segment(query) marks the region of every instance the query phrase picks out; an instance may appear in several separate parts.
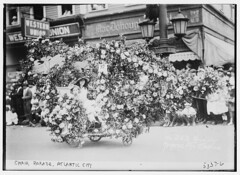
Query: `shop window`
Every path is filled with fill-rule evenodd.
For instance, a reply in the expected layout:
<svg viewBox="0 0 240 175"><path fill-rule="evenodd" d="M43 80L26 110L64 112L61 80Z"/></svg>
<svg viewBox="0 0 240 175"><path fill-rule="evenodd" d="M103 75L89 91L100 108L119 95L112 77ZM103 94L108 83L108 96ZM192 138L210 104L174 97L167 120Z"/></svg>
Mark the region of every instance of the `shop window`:
<svg viewBox="0 0 240 175"><path fill-rule="evenodd" d="M89 6L89 10L90 12L102 10L106 10L108 8L107 5L108 4L92 4Z"/></svg>
<svg viewBox="0 0 240 175"><path fill-rule="evenodd" d="M36 5L34 6L33 7L33 13L34 19L39 20L44 20L45 18L45 7L41 5Z"/></svg>
<svg viewBox="0 0 240 175"><path fill-rule="evenodd" d="M8 23L6 24L11 25L13 26L14 25L18 25L19 23L19 15L18 8L12 8L14 9L9 9L7 12L7 19L8 17L7 21Z"/></svg>
<svg viewBox="0 0 240 175"><path fill-rule="evenodd" d="M70 16L75 14L74 5L65 4L67 5L63 5L59 6L59 17L61 17Z"/></svg>

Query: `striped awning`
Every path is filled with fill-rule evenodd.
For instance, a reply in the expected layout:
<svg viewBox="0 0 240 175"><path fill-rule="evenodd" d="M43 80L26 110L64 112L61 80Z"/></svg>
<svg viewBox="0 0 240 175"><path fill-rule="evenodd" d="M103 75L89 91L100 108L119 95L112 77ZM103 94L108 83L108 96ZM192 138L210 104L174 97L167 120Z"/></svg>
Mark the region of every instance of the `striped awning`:
<svg viewBox="0 0 240 175"><path fill-rule="evenodd" d="M174 62L179 61L177 62L192 60L201 60L195 53L191 52L180 52L182 53L170 54L169 59L170 62Z"/></svg>

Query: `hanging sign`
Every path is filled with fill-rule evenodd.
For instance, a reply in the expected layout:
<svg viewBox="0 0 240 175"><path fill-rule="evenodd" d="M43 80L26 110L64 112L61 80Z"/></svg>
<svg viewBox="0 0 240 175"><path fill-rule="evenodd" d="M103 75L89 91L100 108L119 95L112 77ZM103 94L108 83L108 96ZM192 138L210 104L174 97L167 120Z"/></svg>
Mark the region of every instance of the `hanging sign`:
<svg viewBox="0 0 240 175"><path fill-rule="evenodd" d="M36 38L41 36L42 37L49 37L49 34L50 26L49 22L43 21L32 19L22 18L21 24L22 28L22 35L26 37L32 38Z"/></svg>
<svg viewBox="0 0 240 175"><path fill-rule="evenodd" d="M50 28L50 37L55 38L53 37L57 37L70 36L79 35L80 33L79 23L69 23L71 24L67 24L55 26Z"/></svg>

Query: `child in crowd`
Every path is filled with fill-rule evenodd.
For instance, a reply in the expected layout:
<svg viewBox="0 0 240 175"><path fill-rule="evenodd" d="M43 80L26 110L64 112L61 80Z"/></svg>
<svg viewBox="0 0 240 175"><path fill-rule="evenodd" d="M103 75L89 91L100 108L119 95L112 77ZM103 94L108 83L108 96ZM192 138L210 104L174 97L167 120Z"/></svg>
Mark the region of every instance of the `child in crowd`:
<svg viewBox="0 0 240 175"><path fill-rule="evenodd" d="M33 97L31 101L32 106L31 111L31 115L29 124L31 125L29 126L35 126L35 124L39 123L39 122L41 119L41 109L39 105L39 101L36 95L37 94L33 94Z"/></svg>
<svg viewBox="0 0 240 175"><path fill-rule="evenodd" d="M197 124L195 123L196 115L197 114L195 109L192 107L191 108L191 103L187 102L185 104L185 107L181 113L181 115L183 115L186 119L188 123L189 126L191 122L192 126L193 125Z"/></svg>
<svg viewBox="0 0 240 175"><path fill-rule="evenodd" d="M9 126L13 124L17 125L18 123L18 118L14 108L13 107L11 111L10 109L11 109L9 105L7 105L6 108L6 124Z"/></svg>
<svg viewBox="0 0 240 175"><path fill-rule="evenodd" d="M228 111L228 109L226 99L226 95L224 91L223 90L219 90L214 93L208 95L207 98L207 111L209 116L210 114L212 118L215 124L216 124L221 121L222 123L223 121L223 119L226 118L226 114Z"/></svg>

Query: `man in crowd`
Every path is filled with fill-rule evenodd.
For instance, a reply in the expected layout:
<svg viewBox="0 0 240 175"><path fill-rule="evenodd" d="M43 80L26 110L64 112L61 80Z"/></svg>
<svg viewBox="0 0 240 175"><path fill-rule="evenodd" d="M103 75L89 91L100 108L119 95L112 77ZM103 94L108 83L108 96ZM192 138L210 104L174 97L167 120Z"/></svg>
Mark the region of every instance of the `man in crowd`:
<svg viewBox="0 0 240 175"><path fill-rule="evenodd" d="M23 98L24 115L27 118L24 122L23 120L23 124L28 124L31 116L30 117L31 113L31 105L32 93L29 87L28 88L28 84L29 83L25 82L23 84L23 95L22 100Z"/></svg>

